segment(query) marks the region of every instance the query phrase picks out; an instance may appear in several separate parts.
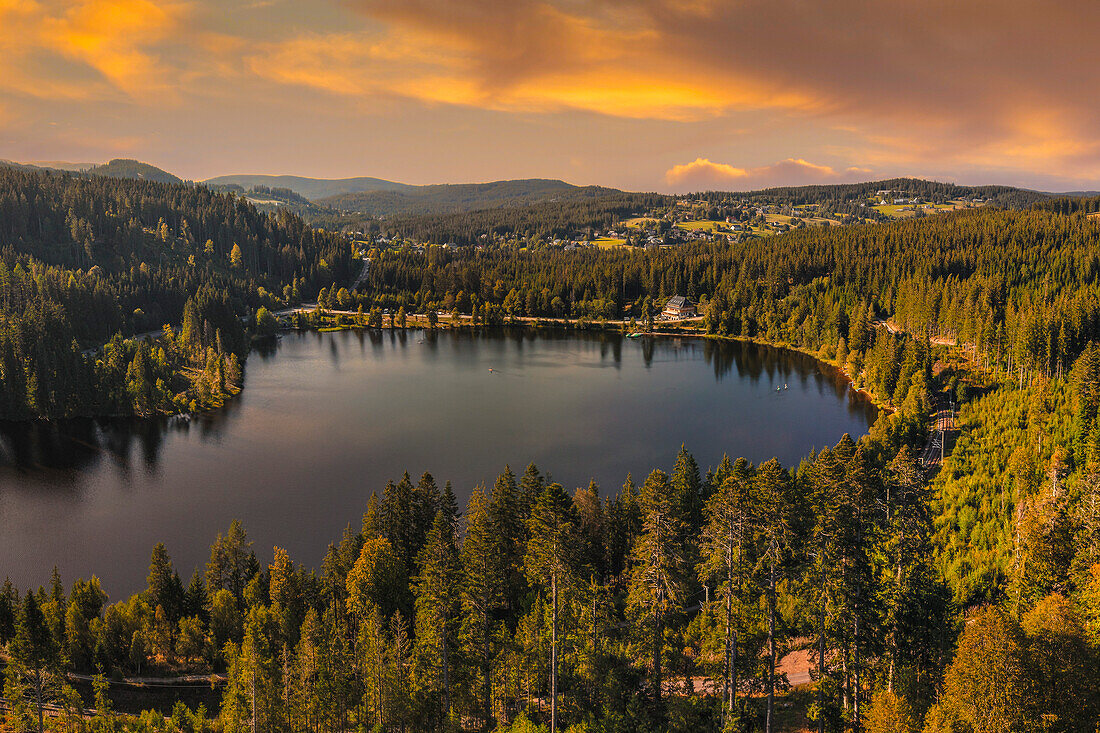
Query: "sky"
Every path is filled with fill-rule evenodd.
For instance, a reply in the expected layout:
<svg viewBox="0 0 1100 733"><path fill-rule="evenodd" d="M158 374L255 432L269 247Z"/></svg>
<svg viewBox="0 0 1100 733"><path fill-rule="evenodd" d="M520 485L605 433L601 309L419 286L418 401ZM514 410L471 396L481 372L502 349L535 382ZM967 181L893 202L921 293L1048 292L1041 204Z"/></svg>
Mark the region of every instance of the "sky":
<svg viewBox="0 0 1100 733"><path fill-rule="evenodd" d="M1058 191L1100 189L1100 46L1100 4L1094 0L828 0L101 0L0 0L0 158L22 161L102 162L117 157L142 159L192 181L232 173L291 174L325 178L371 176L412 183L462 182L537 177L647 191L731 190L915 176L973 184L995 183Z"/></svg>

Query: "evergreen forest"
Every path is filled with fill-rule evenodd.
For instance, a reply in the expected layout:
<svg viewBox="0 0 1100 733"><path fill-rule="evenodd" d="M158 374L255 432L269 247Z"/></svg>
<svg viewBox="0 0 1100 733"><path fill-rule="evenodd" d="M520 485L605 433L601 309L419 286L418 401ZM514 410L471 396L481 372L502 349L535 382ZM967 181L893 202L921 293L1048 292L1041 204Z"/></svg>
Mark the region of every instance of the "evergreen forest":
<svg viewBox="0 0 1100 733"><path fill-rule="evenodd" d="M160 413L216 407L240 389L252 336L271 331L271 312L316 298L322 307L392 313L466 315L469 328L531 328L568 318L567 327L679 333L653 320L669 297L683 294L699 304L698 337L747 339L806 352L839 368L886 409L869 434L810 454L795 466L730 458L702 469L685 447L674 463L612 487L558 485L540 467L504 468L492 486L460 487L406 474L377 488L317 569L304 566L279 548L255 548L239 521L214 541L208 563L185 581L163 544L152 549L146 590L112 603L98 578L0 589L4 724L14 731L514 731L765 731L1090 732L1100 727L1100 227L1092 199L995 200L994 205L902 221L799 229L774 237L688 242L679 247L564 250L532 236L518 245L480 238L493 217L616 222L637 210L630 197L424 217L415 227L449 233L459 217L477 247L371 246L365 273L351 240L202 186L0 169L0 415L7 419ZM215 687L202 702L161 694L146 706L113 694L128 679L177 678L193 674ZM938 411L959 415L942 467L921 463Z"/></svg>

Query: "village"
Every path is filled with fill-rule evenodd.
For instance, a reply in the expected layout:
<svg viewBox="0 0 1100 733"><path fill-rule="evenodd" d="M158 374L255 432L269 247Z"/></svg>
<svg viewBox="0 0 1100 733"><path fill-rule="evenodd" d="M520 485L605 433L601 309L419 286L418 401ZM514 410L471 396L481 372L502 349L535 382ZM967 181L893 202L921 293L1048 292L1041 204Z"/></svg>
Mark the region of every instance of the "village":
<svg viewBox="0 0 1100 733"><path fill-rule="evenodd" d="M738 243L754 237L769 237L804 228L880 223L984 206L988 200L977 197L934 202L899 190L881 189L861 199L837 202L795 204L741 197L737 194L728 194L716 201L711 193L679 197L669 205L647 211L635 212L608 228L587 228L551 238L525 237L515 234L482 233L474 248L478 252L490 247L551 248L570 252L596 248L602 249L628 247L650 250L675 247L692 242ZM395 233L353 231L348 233L365 252L372 248L395 249L410 247L417 253L426 253L433 243L416 241ZM435 245L445 250L468 246L451 242Z"/></svg>

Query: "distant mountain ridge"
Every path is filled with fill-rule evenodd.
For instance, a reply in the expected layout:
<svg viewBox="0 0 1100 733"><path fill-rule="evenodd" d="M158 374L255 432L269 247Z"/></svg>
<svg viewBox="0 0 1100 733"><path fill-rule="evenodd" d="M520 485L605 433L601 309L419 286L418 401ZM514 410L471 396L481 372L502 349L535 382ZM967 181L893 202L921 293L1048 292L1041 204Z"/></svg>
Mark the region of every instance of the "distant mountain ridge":
<svg viewBox="0 0 1100 733"><path fill-rule="evenodd" d="M115 178L121 178L150 181L162 183L184 183L184 180L156 166L132 159L114 159L104 164L81 164L56 161L40 161L32 163L20 163L0 158L0 165L24 170L60 173L78 173Z"/></svg>
<svg viewBox="0 0 1100 733"><path fill-rule="evenodd" d="M403 191L417 188L416 186L372 177L359 177L339 179L319 179L290 175L234 174L205 179L202 183L211 187L236 186L249 190L258 186L288 189L307 199L314 201L334 196L370 191Z"/></svg>
<svg viewBox="0 0 1100 733"><path fill-rule="evenodd" d="M615 189L592 186L580 187L554 179L522 179L468 184L444 184L417 186L397 191L367 191L322 198L318 203L341 212L373 216L389 216L413 213L424 214L457 213L494 208L522 206L550 201L561 198L590 197L621 193Z"/></svg>
<svg viewBox="0 0 1100 733"><path fill-rule="evenodd" d="M274 193L284 190L309 202L279 201L272 205L289 205L304 215L314 215L326 211L334 215L387 216L413 214L445 214L552 202L557 197L578 197L587 198L623 193L618 189L595 186L577 186L560 180L536 178L475 183L414 185L372 177L325 179L291 175L233 174L214 177L198 182L214 189L249 196L251 191ZM797 204L830 200L851 200L884 189L929 198L980 197L991 203L1012 207L1026 206L1054 196L1087 197L1096 193L1089 191L1052 193L999 185L965 186L914 178L898 178L847 184L828 184L775 187L750 191L702 191L688 195L709 198L716 194L738 195L750 200L764 199ZM133 159L114 159L102 165L51 161L24 163L0 159L0 165L28 170L93 175L168 183L186 183L182 178L153 165Z"/></svg>
<svg viewBox="0 0 1100 733"><path fill-rule="evenodd" d="M85 172L94 175L116 178L126 178L164 183L184 183L183 179L153 165L132 159L113 159L107 163L90 168Z"/></svg>

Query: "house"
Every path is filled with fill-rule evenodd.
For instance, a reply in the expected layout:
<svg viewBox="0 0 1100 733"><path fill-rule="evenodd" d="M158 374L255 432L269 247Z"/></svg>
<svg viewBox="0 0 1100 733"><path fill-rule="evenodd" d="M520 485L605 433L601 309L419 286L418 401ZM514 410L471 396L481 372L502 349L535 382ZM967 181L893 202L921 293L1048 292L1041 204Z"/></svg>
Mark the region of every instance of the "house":
<svg viewBox="0 0 1100 733"><path fill-rule="evenodd" d="M671 319L676 319L694 317L696 313L695 305L684 296L674 296L668 300L662 312L662 316Z"/></svg>

